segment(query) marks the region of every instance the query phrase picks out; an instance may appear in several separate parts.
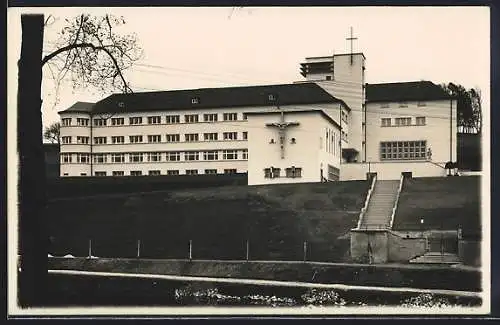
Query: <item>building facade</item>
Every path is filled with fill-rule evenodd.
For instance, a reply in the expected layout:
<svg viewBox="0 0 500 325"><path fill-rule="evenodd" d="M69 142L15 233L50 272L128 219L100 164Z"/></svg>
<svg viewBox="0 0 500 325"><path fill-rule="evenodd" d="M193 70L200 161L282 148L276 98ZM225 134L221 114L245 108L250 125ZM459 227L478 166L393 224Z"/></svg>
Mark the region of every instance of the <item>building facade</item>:
<svg viewBox="0 0 500 325"><path fill-rule="evenodd" d="M96 103L77 103L61 113L61 176L122 176L241 173L248 173L249 185L264 184L365 179L368 173L377 173L379 178L398 179L403 172L409 172L416 176L445 176L445 163L457 160L457 131L456 100L450 97L438 86L429 81L365 84L365 56L361 53L308 58L301 65L301 73L307 81L279 85L199 89L112 95Z"/></svg>

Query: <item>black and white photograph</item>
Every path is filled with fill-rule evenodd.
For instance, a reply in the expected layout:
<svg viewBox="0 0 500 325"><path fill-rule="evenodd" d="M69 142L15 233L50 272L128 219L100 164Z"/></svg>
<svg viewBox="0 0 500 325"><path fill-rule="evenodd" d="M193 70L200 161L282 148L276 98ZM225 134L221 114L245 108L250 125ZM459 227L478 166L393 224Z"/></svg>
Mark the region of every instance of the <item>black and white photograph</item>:
<svg viewBox="0 0 500 325"><path fill-rule="evenodd" d="M459 7L226 7L11 7L7 9L8 269L8 315L23 317L194 315L484 315L490 312L490 8L477 6Z"/></svg>

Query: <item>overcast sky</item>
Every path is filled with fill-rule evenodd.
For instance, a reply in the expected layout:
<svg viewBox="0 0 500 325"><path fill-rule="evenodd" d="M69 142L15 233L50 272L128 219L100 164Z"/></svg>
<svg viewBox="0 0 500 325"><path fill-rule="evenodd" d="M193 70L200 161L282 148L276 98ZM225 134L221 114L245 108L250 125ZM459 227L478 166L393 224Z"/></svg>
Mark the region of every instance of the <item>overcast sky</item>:
<svg viewBox="0 0 500 325"><path fill-rule="evenodd" d="M333 7L254 7L235 10L231 8L166 8L8 8L8 49L9 95L16 95L17 62L20 48L20 13L28 11L54 15L58 20L44 31L44 52L54 50L51 44L64 22L64 18L76 16L84 12L98 15L108 13L124 17L127 23L123 32L135 32L144 51L144 58L127 75L134 91L147 91L263 84L286 83L303 80L299 72L299 64L305 57L349 53L349 43L345 40L352 25L355 37L354 52L364 52L366 59L366 79L368 83L427 80L437 83L450 82L460 83L467 88L478 87L483 91L483 107L489 110L489 72L490 56L489 9L485 7L393 7L359 7L355 8ZM43 72L44 126L59 119L57 111L63 110L78 101L96 101L109 95L95 90L73 90L69 84L62 86L59 105L54 106L54 84L48 71Z"/></svg>

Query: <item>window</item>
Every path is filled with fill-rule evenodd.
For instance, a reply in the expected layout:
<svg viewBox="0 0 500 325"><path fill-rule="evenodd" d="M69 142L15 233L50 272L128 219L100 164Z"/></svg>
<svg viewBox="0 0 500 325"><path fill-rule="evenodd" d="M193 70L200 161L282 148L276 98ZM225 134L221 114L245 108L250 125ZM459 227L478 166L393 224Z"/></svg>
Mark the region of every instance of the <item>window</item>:
<svg viewBox="0 0 500 325"><path fill-rule="evenodd" d="M83 136L77 136L77 144L88 144L89 142L89 137Z"/></svg>
<svg viewBox="0 0 500 325"><path fill-rule="evenodd" d="M148 162L157 162L161 161L161 153L159 152L149 152L151 153L147 153L147 158Z"/></svg>
<svg viewBox="0 0 500 325"><path fill-rule="evenodd" d="M112 136L111 139L113 144L117 144L124 143L124 136Z"/></svg>
<svg viewBox="0 0 500 325"><path fill-rule="evenodd" d="M205 169L204 173L207 174L217 174L217 169Z"/></svg>
<svg viewBox="0 0 500 325"><path fill-rule="evenodd" d="M405 102L400 102L399 105L399 107L408 107L408 104Z"/></svg>
<svg viewBox="0 0 500 325"><path fill-rule="evenodd" d="M426 124L426 120L425 117L416 117L416 125L420 125L418 126L424 125Z"/></svg>
<svg viewBox="0 0 500 325"><path fill-rule="evenodd" d="M167 175L179 175L179 170L167 170Z"/></svg>
<svg viewBox="0 0 500 325"><path fill-rule="evenodd" d="M84 173L80 173L80 176L86 176L88 174Z"/></svg>
<svg viewBox="0 0 500 325"><path fill-rule="evenodd" d="M142 162L143 160L143 154L141 153L129 153L129 162Z"/></svg>
<svg viewBox="0 0 500 325"><path fill-rule="evenodd" d="M243 140L248 140L248 132L243 132Z"/></svg>
<svg viewBox="0 0 500 325"><path fill-rule="evenodd" d="M424 102L419 101L417 104L418 107L422 107L426 106L426 103Z"/></svg>
<svg viewBox="0 0 500 325"><path fill-rule="evenodd" d="M161 116L149 116L148 118L147 116L148 124L160 124L161 122Z"/></svg>
<svg viewBox="0 0 500 325"><path fill-rule="evenodd" d="M124 176L124 171L112 171L112 176Z"/></svg>
<svg viewBox="0 0 500 325"><path fill-rule="evenodd" d="M224 150L223 153L223 159L226 160L234 160L238 159L237 150Z"/></svg>
<svg viewBox="0 0 500 325"><path fill-rule="evenodd" d="M63 176L68 176L70 174L66 173L63 173Z"/></svg>
<svg viewBox="0 0 500 325"><path fill-rule="evenodd" d="M218 139L218 133L204 133L204 140L207 141L217 141Z"/></svg>
<svg viewBox="0 0 500 325"><path fill-rule="evenodd" d="M70 136L62 136L61 139L62 143L65 144L71 144L72 142L72 137Z"/></svg>
<svg viewBox="0 0 500 325"><path fill-rule="evenodd" d="M77 154L77 163L89 163L90 159L89 158L89 154L84 154L81 153Z"/></svg>
<svg viewBox="0 0 500 325"><path fill-rule="evenodd" d="M94 143L97 144L106 144L107 140L107 138L105 137L95 137L94 139Z"/></svg>
<svg viewBox="0 0 500 325"><path fill-rule="evenodd" d="M202 154L204 155L204 160L218 160L218 151L206 151Z"/></svg>
<svg viewBox="0 0 500 325"><path fill-rule="evenodd" d="M180 140L180 135L178 134L166 134L166 142L179 142Z"/></svg>
<svg viewBox="0 0 500 325"><path fill-rule="evenodd" d="M137 125L142 124L142 117L130 117L129 120L129 124L132 125Z"/></svg>
<svg viewBox="0 0 500 325"><path fill-rule="evenodd" d="M199 160L199 152L195 151L186 151L184 155L186 161L195 161Z"/></svg>
<svg viewBox="0 0 500 325"><path fill-rule="evenodd" d="M71 163L72 161L72 155L68 153L63 153L59 156L61 156L61 163Z"/></svg>
<svg viewBox="0 0 500 325"><path fill-rule="evenodd" d="M166 161L180 161L180 152L166 152Z"/></svg>
<svg viewBox="0 0 500 325"><path fill-rule="evenodd" d="M79 118L75 119L77 120L77 125L80 126L88 126L89 124L89 119L87 118Z"/></svg>
<svg viewBox="0 0 500 325"><path fill-rule="evenodd" d="M114 163L124 163L125 161L125 155L122 153L116 153L111 155L111 162Z"/></svg>
<svg viewBox="0 0 500 325"><path fill-rule="evenodd" d="M105 154L94 154L94 163L106 163L107 161L107 155Z"/></svg>
<svg viewBox="0 0 500 325"><path fill-rule="evenodd" d="M383 108L389 108L390 107L389 103L381 103L380 107Z"/></svg>
<svg viewBox="0 0 500 325"><path fill-rule="evenodd" d="M404 160L413 159L417 160L422 159L426 159L426 141L398 141L396 142L381 142L380 146L380 150L381 160Z"/></svg>
<svg viewBox="0 0 500 325"><path fill-rule="evenodd" d="M95 171L95 176L106 176L106 172L104 171Z"/></svg>
<svg viewBox="0 0 500 325"><path fill-rule="evenodd" d="M301 177L301 173L302 169L294 166L290 167L292 168L286 168L286 177L289 178L299 178Z"/></svg>
<svg viewBox="0 0 500 325"><path fill-rule="evenodd" d="M276 168L273 167L269 168L264 169L265 178L279 178L280 176L280 168Z"/></svg>
<svg viewBox="0 0 500 325"><path fill-rule="evenodd" d="M223 135L223 139L226 140L237 140L237 132L224 132Z"/></svg>
<svg viewBox="0 0 500 325"><path fill-rule="evenodd" d="M226 121L236 121L237 119L237 113L224 113L223 116L223 120Z"/></svg>
<svg viewBox="0 0 500 325"><path fill-rule="evenodd" d="M191 103L194 104L198 104L199 102L199 98L197 97L195 97L191 99Z"/></svg>
<svg viewBox="0 0 500 325"><path fill-rule="evenodd" d="M199 140L198 134L185 134L185 141L188 142L194 142Z"/></svg>
<svg viewBox="0 0 500 325"><path fill-rule="evenodd" d="M161 174L160 170L149 170L148 173L149 176L156 176L161 175Z"/></svg>
<svg viewBox="0 0 500 325"><path fill-rule="evenodd" d="M190 170L186 170L186 175L196 175L198 174L198 170L194 169L188 169Z"/></svg>
<svg viewBox="0 0 500 325"><path fill-rule="evenodd" d="M218 116L215 112L214 114L205 114L203 115L204 119L204 122L216 122L218 120Z"/></svg>
<svg viewBox="0 0 500 325"><path fill-rule="evenodd" d="M340 172L339 168L337 168L331 165L328 165L328 179L331 181L338 181L340 178Z"/></svg>
<svg viewBox="0 0 500 325"><path fill-rule="evenodd" d="M407 126L411 125L411 117L405 117L403 118L395 118L395 122L396 126Z"/></svg>
<svg viewBox="0 0 500 325"><path fill-rule="evenodd" d="M248 117L247 113L243 113L243 120L247 120L248 118Z"/></svg>
<svg viewBox="0 0 500 325"><path fill-rule="evenodd" d="M248 160L248 150L246 149L244 150L242 150L242 159Z"/></svg>
<svg viewBox="0 0 500 325"><path fill-rule="evenodd" d="M180 123L180 116L178 115L167 115L166 118L166 123L169 124L176 124Z"/></svg>
<svg viewBox="0 0 500 325"><path fill-rule="evenodd" d="M381 121L381 123L383 127L387 127L391 126L391 118L382 118Z"/></svg>
<svg viewBox="0 0 500 325"><path fill-rule="evenodd" d="M132 135L134 136L129 136L129 142L132 143L141 143L143 140L143 136L141 135Z"/></svg>
<svg viewBox="0 0 500 325"><path fill-rule="evenodd" d="M70 126L72 121L72 119L70 118L62 118L62 126Z"/></svg>
<svg viewBox="0 0 500 325"><path fill-rule="evenodd" d="M106 126L106 120L104 119L94 119L94 126L100 127L102 126Z"/></svg>
<svg viewBox="0 0 500 325"><path fill-rule="evenodd" d="M235 174L237 173L237 169L224 169L224 174Z"/></svg>
<svg viewBox="0 0 500 325"><path fill-rule="evenodd" d="M191 114L189 115L185 115L185 123L197 123L198 121L198 115L196 114Z"/></svg>
<svg viewBox="0 0 500 325"><path fill-rule="evenodd" d="M111 118L111 125L113 126L117 126L124 125L124 118Z"/></svg>
<svg viewBox="0 0 500 325"><path fill-rule="evenodd" d="M130 171L130 175L133 176L142 176L142 171Z"/></svg>
<svg viewBox="0 0 500 325"><path fill-rule="evenodd" d="M149 135L147 136L148 138L148 142L151 143L160 143L161 141L161 135Z"/></svg>

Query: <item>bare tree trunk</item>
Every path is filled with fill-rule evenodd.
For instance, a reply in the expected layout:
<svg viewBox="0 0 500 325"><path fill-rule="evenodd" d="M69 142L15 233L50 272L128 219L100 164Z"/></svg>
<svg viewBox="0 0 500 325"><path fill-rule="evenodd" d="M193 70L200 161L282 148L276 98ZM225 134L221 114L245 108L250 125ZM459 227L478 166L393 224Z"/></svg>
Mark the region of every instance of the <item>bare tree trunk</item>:
<svg viewBox="0 0 500 325"><path fill-rule="evenodd" d="M45 179L44 156L42 141L41 93L42 71L42 56L44 19L43 15L21 15L22 31L22 42L20 59L18 63L18 127L19 181L19 249L18 253L21 257L21 271L19 275L19 285L18 298L21 306L41 306L46 296L48 237L45 232L46 222L44 211L46 202L45 191Z"/></svg>

